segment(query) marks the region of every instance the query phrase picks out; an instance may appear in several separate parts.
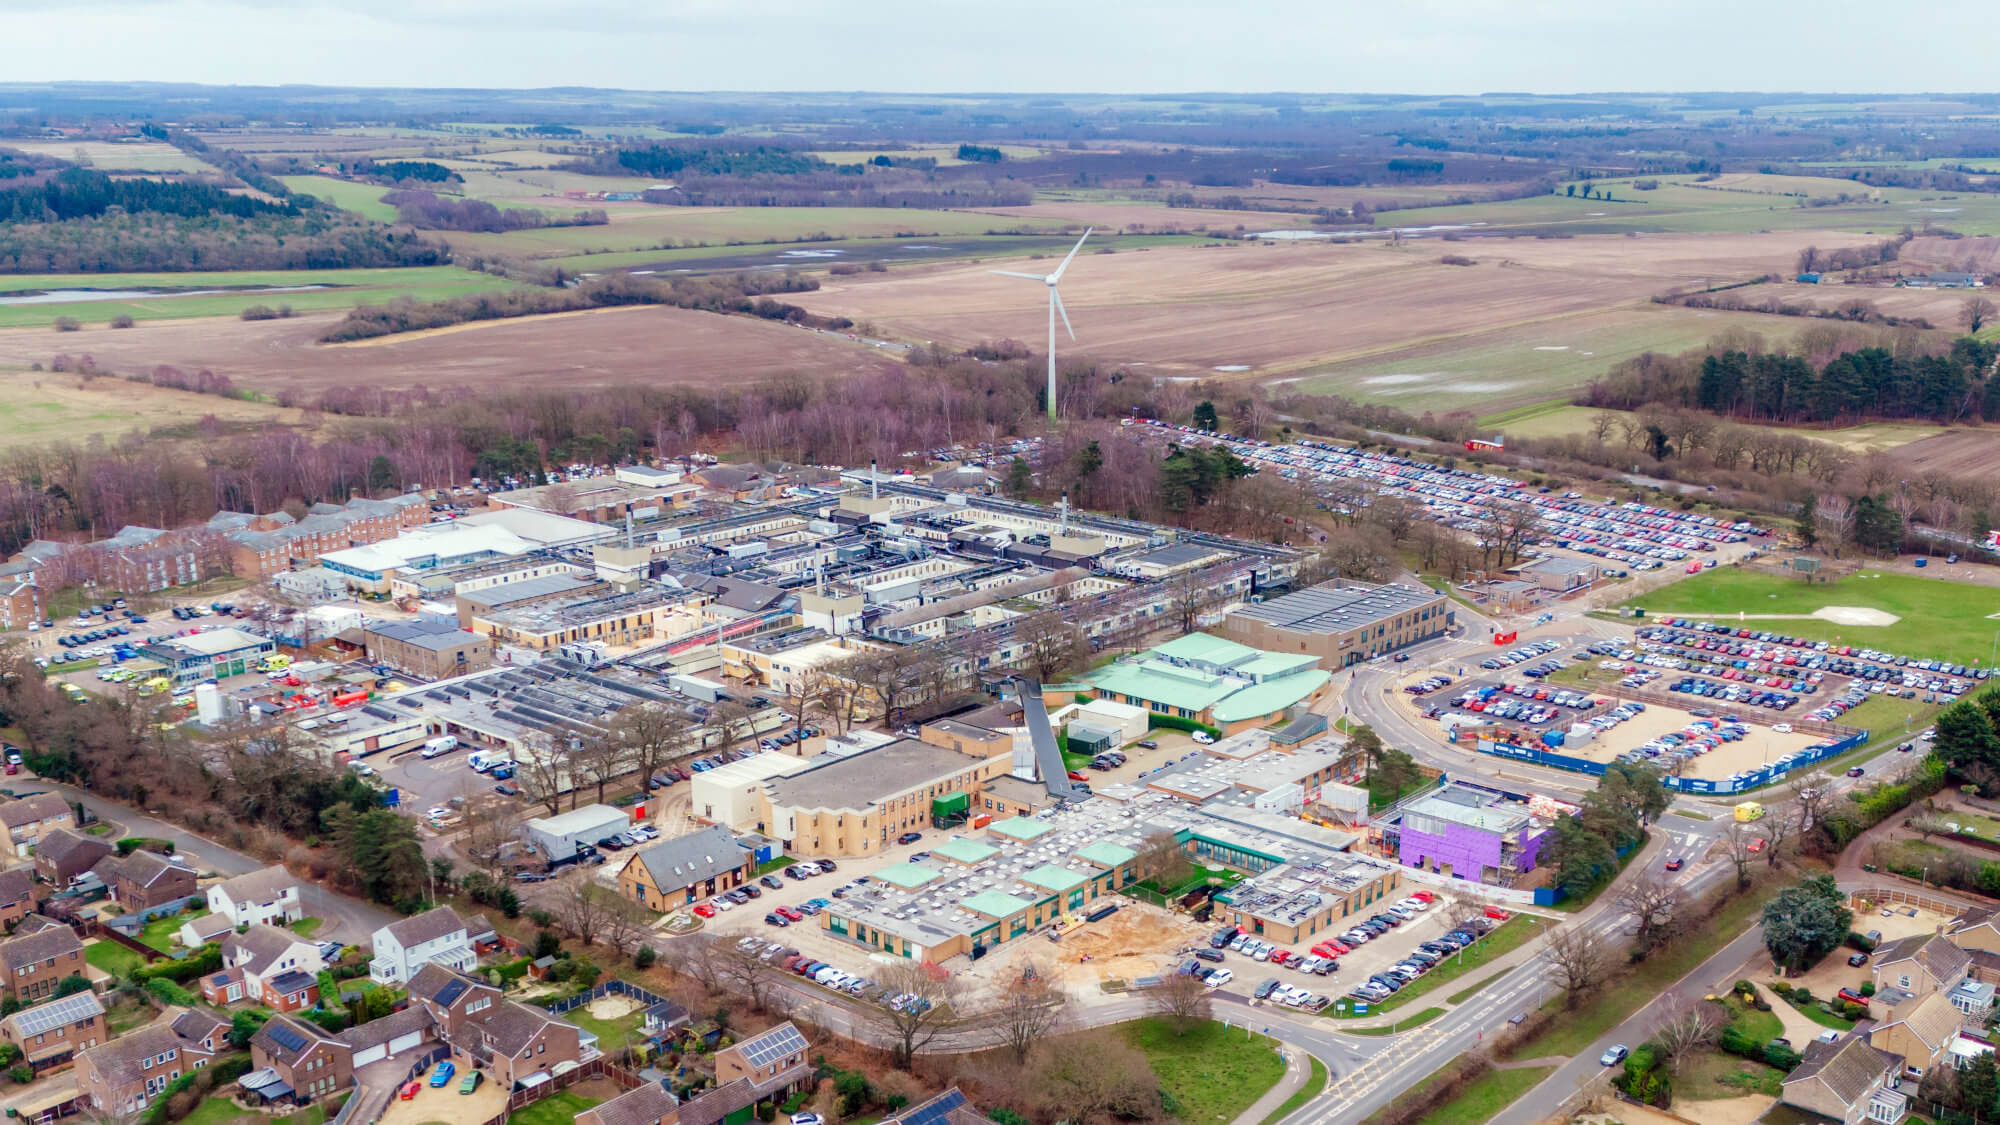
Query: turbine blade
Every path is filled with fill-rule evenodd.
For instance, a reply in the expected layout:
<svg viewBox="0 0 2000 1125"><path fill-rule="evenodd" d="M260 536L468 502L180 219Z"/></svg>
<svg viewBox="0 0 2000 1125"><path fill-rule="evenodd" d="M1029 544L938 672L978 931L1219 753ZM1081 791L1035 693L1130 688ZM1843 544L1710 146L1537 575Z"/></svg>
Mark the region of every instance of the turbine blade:
<svg viewBox="0 0 2000 1125"><path fill-rule="evenodd" d="M1051 283L1058 282L1070 263L1094 229L1094 227L1087 227L1086 231L1056 270L1051 275Z"/></svg>
<svg viewBox="0 0 2000 1125"><path fill-rule="evenodd" d="M1057 288L1051 286L1049 290L1052 301L1057 311L1061 316L1064 326L1073 342L1076 338Z"/></svg>
<svg viewBox="0 0 2000 1125"><path fill-rule="evenodd" d="M1049 279L1042 275L1034 275L1010 271L996 270L990 270L986 272L998 275L1038 281L1046 283Z"/></svg>

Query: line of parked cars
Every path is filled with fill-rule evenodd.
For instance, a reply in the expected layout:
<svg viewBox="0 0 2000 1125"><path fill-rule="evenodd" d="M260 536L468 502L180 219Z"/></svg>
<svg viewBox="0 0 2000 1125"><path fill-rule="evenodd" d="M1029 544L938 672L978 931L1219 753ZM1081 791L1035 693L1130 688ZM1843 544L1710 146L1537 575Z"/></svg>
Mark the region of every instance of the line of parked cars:
<svg viewBox="0 0 2000 1125"><path fill-rule="evenodd" d="M1481 667L1490 670L1497 670L1523 663L1559 650L1561 643L1553 640L1544 640L1531 643L1481 661Z"/></svg>
<svg viewBox="0 0 2000 1125"><path fill-rule="evenodd" d="M1472 918L1437 938L1420 943L1403 959L1355 985L1348 994L1351 998L1366 1002L1379 1002L1415 981L1445 959L1473 944L1511 915L1498 907L1488 907L1485 916ZM1409 900L1405 900L1339 938L1344 942L1353 937L1365 941L1377 937L1417 914L1408 910Z"/></svg>
<svg viewBox="0 0 2000 1125"><path fill-rule="evenodd" d="M1224 959L1224 950L1235 952L1253 961L1290 967L1297 971L1317 975L1329 975L1339 967L1331 956L1310 955L1305 956L1249 934L1232 925L1224 928L1210 939L1210 948L1194 951L1194 957L1201 960L1219 962Z"/></svg>
<svg viewBox="0 0 2000 1125"><path fill-rule="evenodd" d="M596 846L603 849L614 851L636 846L657 839L661 834L659 830L651 825L642 825L596 840Z"/></svg>

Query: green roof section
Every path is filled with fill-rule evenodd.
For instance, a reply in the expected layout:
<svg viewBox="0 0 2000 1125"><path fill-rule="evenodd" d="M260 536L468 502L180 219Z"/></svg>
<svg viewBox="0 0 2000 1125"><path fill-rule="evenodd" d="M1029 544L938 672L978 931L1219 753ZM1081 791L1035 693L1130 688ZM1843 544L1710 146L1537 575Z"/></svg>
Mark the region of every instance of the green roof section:
<svg viewBox="0 0 2000 1125"><path fill-rule="evenodd" d="M1081 872L1052 864L1045 864L1024 873L1020 878L1024 882L1059 894L1076 888L1088 882L1089 877Z"/></svg>
<svg viewBox="0 0 2000 1125"><path fill-rule="evenodd" d="M1290 654L1265 651L1253 659L1235 666L1232 670L1253 678L1262 679L1287 675L1317 667L1317 658L1309 654Z"/></svg>
<svg viewBox="0 0 2000 1125"><path fill-rule="evenodd" d="M906 863L887 868L877 872L875 878L904 890L914 890L941 877L943 873L934 869L911 863Z"/></svg>
<svg viewBox="0 0 2000 1125"><path fill-rule="evenodd" d="M966 900L961 905L973 912L998 919L1004 919L1032 907L1035 903L999 891L987 890Z"/></svg>
<svg viewBox="0 0 2000 1125"><path fill-rule="evenodd" d="M1151 651L1163 657L1224 665L1255 656L1261 651L1230 640L1202 633L1191 633L1154 647Z"/></svg>
<svg viewBox="0 0 2000 1125"><path fill-rule="evenodd" d="M952 837L942 844L936 846L931 849L933 856L940 857L962 864L969 865L980 863L998 854L998 848L964 837Z"/></svg>
<svg viewBox="0 0 2000 1125"><path fill-rule="evenodd" d="M1011 839L1022 841L1031 841L1054 830L1052 825L1029 818L1017 816L990 824L987 830Z"/></svg>
<svg viewBox="0 0 2000 1125"><path fill-rule="evenodd" d="M1213 706L1211 713L1218 722L1226 723L1270 715L1284 710L1304 700L1331 680L1331 672L1316 669L1252 685L1230 695Z"/></svg>
<svg viewBox="0 0 2000 1125"><path fill-rule="evenodd" d="M1107 869L1114 869L1136 858L1137 852L1133 849L1109 842L1099 840L1079 850L1074 854L1078 858Z"/></svg>
<svg viewBox="0 0 2000 1125"><path fill-rule="evenodd" d="M1148 660L1111 664L1093 674L1092 682L1101 691L1110 691L1126 697L1197 711L1205 710L1237 689L1240 683L1223 677L1173 665L1161 660Z"/></svg>

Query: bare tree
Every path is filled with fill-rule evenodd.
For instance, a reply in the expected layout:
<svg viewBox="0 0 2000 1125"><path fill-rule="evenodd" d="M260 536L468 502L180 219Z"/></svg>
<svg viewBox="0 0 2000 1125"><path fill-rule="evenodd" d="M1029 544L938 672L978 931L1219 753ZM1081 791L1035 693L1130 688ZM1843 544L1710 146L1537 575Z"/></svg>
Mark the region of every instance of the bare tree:
<svg viewBox="0 0 2000 1125"><path fill-rule="evenodd" d="M1950 835L1954 830L1943 816L1931 813L1908 817L1904 823L1905 827L1917 833L1925 843L1934 835Z"/></svg>
<svg viewBox="0 0 2000 1125"><path fill-rule="evenodd" d="M1572 925L1552 931L1546 947L1557 985L1564 990L1565 1007L1573 1009L1590 997L1603 983L1609 971L1609 964L1601 944L1581 927Z"/></svg>
<svg viewBox="0 0 2000 1125"><path fill-rule="evenodd" d="M570 788L570 771L567 761L567 750L558 748L557 739L567 739L559 731L555 737L539 734L523 740L515 749L516 775L525 798L546 808L550 817L561 813L562 793Z"/></svg>
<svg viewBox="0 0 2000 1125"><path fill-rule="evenodd" d="M640 775L642 783L673 763L677 759L697 749L697 731L691 717L662 703L648 701L624 708L611 720L608 736L621 746L624 757Z"/></svg>
<svg viewBox="0 0 2000 1125"><path fill-rule="evenodd" d="M1674 994L1665 1000L1665 1018L1654 1031L1653 1038L1667 1055L1670 1069L1677 1072L1681 1062L1698 1050L1714 1042L1727 1022L1718 1003L1705 1000L1692 1001Z"/></svg>
<svg viewBox="0 0 2000 1125"><path fill-rule="evenodd" d="M698 934L670 941L662 956L663 961L678 975L698 983L707 992L720 992L725 984L721 952L723 947L710 935Z"/></svg>
<svg viewBox="0 0 2000 1125"><path fill-rule="evenodd" d="M1193 875L1193 865L1184 846L1176 838L1175 833L1163 830L1145 836L1134 860L1134 869L1140 879L1149 879L1163 891L1179 886Z"/></svg>
<svg viewBox="0 0 2000 1125"><path fill-rule="evenodd" d="M1992 320L1996 312L1996 307L1993 301L1983 296L1974 296L1966 300L1961 312L1961 321L1969 334L1976 335L1988 321Z"/></svg>
<svg viewBox="0 0 2000 1125"><path fill-rule="evenodd" d="M766 1010L776 997L776 985L781 973L776 967L761 959L762 943L752 945L742 941L725 944L721 938L711 939L712 956L716 959L722 984L743 996L755 1010Z"/></svg>
<svg viewBox="0 0 2000 1125"><path fill-rule="evenodd" d="M1788 844L1795 844L1795 836L1800 824L1800 811L1793 806L1771 811L1763 820L1764 834L1767 841L1766 858L1768 867L1777 867Z"/></svg>
<svg viewBox="0 0 2000 1125"><path fill-rule="evenodd" d="M1747 889L1750 885L1750 866L1755 857L1755 852L1751 850L1753 843L1759 838L1741 822L1732 821L1727 828L1722 839L1728 857L1735 866L1738 889Z"/></svg>
<svg viewBox="0 0 2000 1125"><path fill-rule="evenodd" d="M1680 921L1681 889L1660 871L1649 871L1642 876L1624 884L1616 899L1617 904L1636 919L1635 937L1637 950L1641 956L1648 954L1673 935Z"/></svg>
<svg viewBox="0 0 2000 1125"><path fill-rule="evenodd" d="M504 866L502 855L504 846L518 838L522 818L517 807L506 801L468 802L463 811L465 825L459 840L460 849L473 865L489 874L497 874Z"/></svg>
<svg viewBox="0 0 2000 1125"><path fill-rule="evenodd" d="M1190 633L1196 630L1205 611L1215 603L1216 595L1214 589L1205 582L1195 570L1186 570L1169 581L1172 595L1172 609L1181 633Z"/></svg>
<svg viewBox="0 0 2000 1125"><path fill-rule="evenodd" d="M1168 975L1163 981L1145 992L1146 1009L1149 1013L1167 1022L1179 1037L1197 1024L1208 1021L1213 1014L1208 986L1195 976L1177 971Z"/></svg>
<svg viewBox="0 0 2000 1125"><path fill-rule="evenodd" d="M646 939L652 919L645 910L636 903L621 896L607 892L603 900L603 916L600 925L600 934L607 945L623 956L629 956Z"/></svg>
<svg viewBox="0 0 2000 1125"><path fill-rule="evenodd" d="M557 914L562 927L568 934L588 947L604 936L603 930L613 904L618 901L617 896L587 876L581 876L573 879L558 904Z"/></svg>
<svg viewBox="0 0 2000 1125"><path fill-rule="evenodd" d="M1024 667L1042 684L1059 682L1079 664L1081 656L1087 651L1080 632L1075 626L1063 620L1059 611L1051 609L1027 614L1013 624L1013 638L1026 649L1021 658Z"/></svg>
<svg viewBox="0 0 2000 1125"><path fill-rule="evenodd" d="M1145 1056L1112 1029L1058 1042L1044 1041L1036 1047L1020 1082L1040 1120L1064 1120L1092 1125L1116 1121L1158 1121L1165 1115L1159 1098L1160 1082Z"/></svg>
<svg viewBox="0 0 2000 1125"><path fill-rule="evenodd" d="M570 756L571 765L578 775L578 782L594 783L596 791L596 803L603 804L608 784L628 770L630 760L625 742L610 730L589 733L583 736Z"/></svg>
<svg viewBox="0 0 2000 1125"><path fill-rule="evenodd" d="M934 976L917 963L894 964L881 974L878 983L901 1001L895 1005L869 1005L863 1016L889 1045L895 1066L907 1070L914 1059L928 1050L942 1036L960 1026L963 990L959 978L947 975Z"/></svg>
<svg viewBox="0 0 2000 1125"><path fill-rule="evenodd" d="M985 1018L991 1022L995 1041L1007 1051L1017 1065L1024 1064L1038 1041L1057 1032L1065 1019L1070 994L1053 980L1048 967L1030 960L1016 980L1011 983L999 1003Z"/></svg>
<svg viewBox="0 0 2000 1125"><path fill-rule="evenodd" d="M1809 774L1796 775L1788 783L1786 791L1799 810L1799 829L1802 833L1820 822L1827 803L1831 798L1833 791L1830 779L1826 773L1817 771Z"/></svg>

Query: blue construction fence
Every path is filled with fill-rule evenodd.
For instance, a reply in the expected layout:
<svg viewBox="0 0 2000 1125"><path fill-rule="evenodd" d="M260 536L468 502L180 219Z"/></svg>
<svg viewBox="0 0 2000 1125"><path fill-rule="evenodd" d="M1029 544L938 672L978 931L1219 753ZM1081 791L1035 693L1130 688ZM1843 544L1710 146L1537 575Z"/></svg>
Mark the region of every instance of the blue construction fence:
<svg viewBox="0 0 2000 1125"><path fill-rule="evenodd" d="M1733 779L1718 780L1683 777L1667 777L1662 782L1668 789L1695 794L1730 794L1756 789L1782 778L1788 773L1840 755L1868 741L1869 731L1862 730L1833 742L1819 745L1787 755L1788 761L1766 765ZM1554 752L1544 748L1497 742L1482 738L1476 743L1480 752L1548 767L1602 777L1608 764Z"/></svg>

